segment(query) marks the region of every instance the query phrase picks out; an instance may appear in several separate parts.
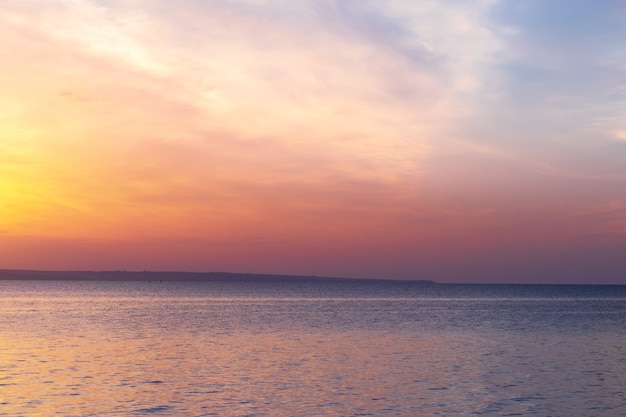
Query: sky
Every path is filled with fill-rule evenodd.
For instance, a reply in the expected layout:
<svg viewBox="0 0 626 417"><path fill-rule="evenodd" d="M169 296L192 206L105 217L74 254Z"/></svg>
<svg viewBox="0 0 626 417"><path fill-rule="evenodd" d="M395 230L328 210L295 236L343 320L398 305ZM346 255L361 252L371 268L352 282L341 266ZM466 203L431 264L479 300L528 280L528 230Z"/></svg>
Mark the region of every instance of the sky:
<svg viewBox="0 0 626 417"><path fill-rule="evenodd" d="M626 284L626 3L618 0L27 0L0 0L0 269L220 271L374 278L429 279L441 282Z"/></svg>

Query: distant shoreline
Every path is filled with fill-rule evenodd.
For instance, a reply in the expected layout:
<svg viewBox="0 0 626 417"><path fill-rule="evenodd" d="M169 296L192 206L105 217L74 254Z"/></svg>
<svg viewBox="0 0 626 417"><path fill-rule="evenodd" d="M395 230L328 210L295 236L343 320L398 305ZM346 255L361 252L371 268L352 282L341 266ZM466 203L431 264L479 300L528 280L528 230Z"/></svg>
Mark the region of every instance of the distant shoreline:
<svg viewBox="0 0 626 417"><path fill-rule="evenodd" d="M391 282L421 284L436 284L436 281L426 280L377 279L292 275L219 272L186 272L164 271L58 271L36 270L21 270L0 270L0 280L40 280L63 281L163 281L186 282L334 282L357 283L387 283Z"/></svg>

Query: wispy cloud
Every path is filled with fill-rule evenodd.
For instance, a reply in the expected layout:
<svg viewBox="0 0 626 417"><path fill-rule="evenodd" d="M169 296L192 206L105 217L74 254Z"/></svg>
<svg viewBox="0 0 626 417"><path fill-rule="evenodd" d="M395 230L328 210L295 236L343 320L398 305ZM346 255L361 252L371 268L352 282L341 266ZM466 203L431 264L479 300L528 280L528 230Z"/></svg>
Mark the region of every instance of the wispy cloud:
<svg viewBox="0 0 626 417"><path fill-rule="evenodd" d="M188 266L210 268L197 241L249 242L271 260L245 252L251 268L257 262L270 268L289 257L292 267L312 268L326 259L340 271L348 271L362 252L380 265L402 264L403 277L419 270L419 263L446 253L479 254L476 262L489 262L486 252L506 245L530 252L538 245L564 245L570 237L624 232L620 219L608 221L596 207L624 205L625 168L626 50L625 9L619 2L463 1L186 0L178 2L143 0L7 0L0 11L0 91L0 183L2 187L1 228L11 231L2 236L29 236L29 242L65 239L98 247L105 241L121 242L143 262L150 257L139 253L142 243L155 255L174 240L188 249ZM227 244L218 254L235 262L243 254ZM429 254L417 264L411 250ZM110 258L122 255L110 248Z"/></svg>

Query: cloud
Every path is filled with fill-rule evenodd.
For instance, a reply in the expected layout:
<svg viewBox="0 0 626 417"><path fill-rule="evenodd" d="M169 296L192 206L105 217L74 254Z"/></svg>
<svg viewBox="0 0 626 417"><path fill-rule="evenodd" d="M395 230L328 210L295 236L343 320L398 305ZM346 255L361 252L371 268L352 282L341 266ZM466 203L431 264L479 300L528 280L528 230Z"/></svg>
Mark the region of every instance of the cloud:
<svg viewBox="0 0 626 417"><path fill-rule="evenodd" d="M419 67L401 56L365 39L344 37L337 28L323 26L318 15L303 15L296 24L284 16L267 14L261 19L261 5L189 2L182 7L134 3L136 8L116 2L97 5L84 1L67 6L63 2L49 3L35 10L35 3L12 3L4 16L6 32L13 32L6 44L22 51L12 71L23 76L16 87L7 89L22 97L22 114L11 118L19 122L22 136L35 125L35 137L55 136L55 142L46 141L54 149L70 143L83 158L96 153L105 164L124 153L128 144L164 141L221 153L225 165L240 157L244 163L257 149L272 148L275 162L289 165L293 159L308 156L354 174L378 172L385 176L404 167L412 168L426 150L438 95L432 69ZM44 69L29 69L28 63L39 60L49 63ZM235 154L227 148L245 144L250 150ZM63 108L63 112L45 112L44 108ZM87 134L92 137L88 148L82 145Z"/></svg>
<svg viewBox="0 0 626 417"><path fill-rule="evenodd" d="M365 255L387 267L402 260L405 277L415 268L415 251L441 261L447 252L484 262L504 244L523 249L531 260L533 244L550 249L570 239L624 234L622 220L625 145L623 140L626 82L620 4L608 1L592 7L586 3L470 1L332 1L232 0L166 2L147 0L8 1L0 13L0 50L4 58L0 76L0 181L4 198L0 216L9 235L76 240L95 236L103 242L116 242L138 252L142 242L161 257L172 242L191 249L195 242L247 242L245 255L269 267L255 249L273 258L311 267L329 259L341 270ZM217 251L235 262L237 252ZM189 252L202 259L204 249Z"/></svg>
<svg viewBox="0 0 626 417"><path fill-rule="evenodd" d="M614 107L623 108L626 98L622 88L626 80L623 46L626 35L623 5L618 2L610 1L594 4L582 1L564 2L523 1L519 2L503 2L497 5L492 12L493 26L503 43L500 61L503 69L507 98L523 116L534 118L541 117L556 119L555 125L562 129L566 123L574 123L575 130L586 124L590 127L606 129L606 125L602 126L608 115L614 114ZM531 106L536 110L529 112Z"/></svg>

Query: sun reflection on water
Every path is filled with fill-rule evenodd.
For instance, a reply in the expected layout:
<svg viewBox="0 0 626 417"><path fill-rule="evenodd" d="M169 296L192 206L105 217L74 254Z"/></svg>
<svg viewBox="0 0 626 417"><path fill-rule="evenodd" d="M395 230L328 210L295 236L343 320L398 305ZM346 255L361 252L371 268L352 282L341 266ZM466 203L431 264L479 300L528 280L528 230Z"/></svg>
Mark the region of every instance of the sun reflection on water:
<svg viewBox="0 0 626 417"><path fill-rule="evenodd" d="M178 296L162 297L148 291L144 296L106 290L44 295L39 287L36 298L3 292L0 296L0 416L101 415L144 415L201 416L386 415L403 416L462 415L470 410L481 415L498 415L509 412L542 416L564 409L583 409L600 405L607 410L623 406L624 398L611 394L624 383L625 365L621 360L624 332L606 331L576 322L562 321L562 327L574 326L565 331L534 323L538 317L553 317L554 305L546 313L520 309L522 303L482 303L444 300L427 303L417 300L372 298L363 300L235 297L216 299ZM612 320L624 317L623 305L611 300L613 312ZM571 308L576 304L564 303L557 308ZM617 325L600 320L600 325Z"/></svg>

